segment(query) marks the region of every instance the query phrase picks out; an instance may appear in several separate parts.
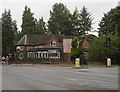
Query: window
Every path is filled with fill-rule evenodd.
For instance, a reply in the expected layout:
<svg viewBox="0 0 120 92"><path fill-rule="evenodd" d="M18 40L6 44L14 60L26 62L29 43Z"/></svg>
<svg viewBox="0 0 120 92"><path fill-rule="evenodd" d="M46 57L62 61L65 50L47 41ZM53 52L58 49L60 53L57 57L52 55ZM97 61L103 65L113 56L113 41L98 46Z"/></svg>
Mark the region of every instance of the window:
<svg viewBox="0 0 120 92"><path fill-rule="evenodd" d="M44 57L44 52L43 54L43 59Z"/></svg>
<svg viewBox="0 0 120 92"><path fill-rule="evenodd" d="M50 44L50 46L56 46L56 41L51 41Z"/></svg>
<svg viewBox="0 0 120 92"><path fill-rule="evenodd" d="M28 52L28 57L33 57L33 52Z"/></svg>
<svg viewBox="0 0 120 92"><path fill-rule="evenodd" d="M42 52L37 52L36 54L37 58L42 58L40 57L47 58L48 58L48 52L44 51Z"/></svg>
<svg viewBox="0 0 120 92"><path fill-rule="evenodd" d="M42 57L42 53L39 53L39 57Z"/></svg>
<svg viewBox="0 0 120 92"><path fill-rule="evenodd" d="M37 53L37 58L41 58L42 56L42 52L37 52L36 55Z"/></svg>
<svg viewBox="0 0 120 92"><path fill-rule="evenodd" d="M38 58L38 53L36 53L36 57Z"/></svg>
<svg viewBox="0 0 120 92"><path fill-rule="evenodd" d="M58 58L60 58L60 52L58 52Z"/></svg>
<svg viewBox="0 0 120 92"><path fill-rule="evenodd" d="M48 52L43 52L43 58L48 58Z"/></svg>

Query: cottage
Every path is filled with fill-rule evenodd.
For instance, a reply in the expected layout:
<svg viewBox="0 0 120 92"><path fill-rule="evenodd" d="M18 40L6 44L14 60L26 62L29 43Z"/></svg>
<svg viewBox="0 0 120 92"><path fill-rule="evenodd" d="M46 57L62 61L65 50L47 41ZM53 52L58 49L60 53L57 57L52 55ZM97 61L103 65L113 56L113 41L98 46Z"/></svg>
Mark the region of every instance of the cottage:
<svg viewBox="0 0 120 92"><path fill-rule="evenodd" d="M56 35L45 35L47 36L33 35L27 34L23 36L15 45L16 49L19 48L21 50L26 50L27 54L27 56L28 58L36 56L36 58L43 58L58 59L68 61L70 61L71 44L71 42L74 37L72 36L64 36L60 34ZM86 53L87 53L86 48L90 47L89 46L89 44L86 39L83 41L83 45L85 52Z"/></svg>
<svg viewBox="0 0 120 92"><path fill-rule="evenodd" d="M33 57L33 53L35 52L36 59L37 58L51 58L58 59L62 59L62 48L63 50L62 43L62 35L49 35L45 36L31 35L25 34L27 35L24 35L15 45L17 49L18 47L22 50L24 50L26 48L27 53L27 57Z"/></svg>

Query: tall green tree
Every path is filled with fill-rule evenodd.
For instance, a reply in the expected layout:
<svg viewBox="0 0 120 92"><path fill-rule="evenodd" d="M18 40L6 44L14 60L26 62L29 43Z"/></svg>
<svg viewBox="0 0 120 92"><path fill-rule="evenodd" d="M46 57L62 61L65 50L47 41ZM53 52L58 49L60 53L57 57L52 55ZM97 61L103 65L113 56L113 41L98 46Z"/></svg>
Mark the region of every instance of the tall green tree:
<svg viewBox="0 0 120 92"><path fill-rule="evenodd" d="M50 11L50 17L48 21L48 27L49 31L53 34L58 34L60 31L62 34L69 35L73 35L71 34L71 30L70 26L71 28L70 17L71 15L69 11L66 6L61 3L57 3L55 4L54 4L52 8L53 10L54 11Z"/></svg>
<svg viewBox="0 0 120 92"><path fill-rule="evenodd" d="M82 43L81 39L80 41L77 40L79 39L77 37L73 37L75 38L73 39L71 44L72 46L70 55L72 60L75 60L75 58L85 58L84 51L82 44ZM78 42L80 43L78 45Z"/></svg>
<svg viewBox="0 0 120 92"><path fill-rule="evenodd" d="M12 22L12 26L14 33L14 38L13 42L15 45L16 40L17 41L19 40L17 39L18 33L17 22L15 20Z"/></svg>
<svg viewBox="0 0 120 92"><path fill-rule="evenodd" d="M41 18L39 18L38 22L36 18L35 24L36 22L36 34L38 34L43 35L48 34L47 26L43 19L43 17Z"/></svg>
<svg viewBox="0 0 120 92"><path fill-rule="evenodd" d="M17 30L17 26L14 24L16 24L15 21L13 21L11 17L11 13L10 10L6 11L6 9L2 15L2 55L8 55L9 53L13 53L14 49L14 42L13 44L14 38L14 34L15 34Z"/></svg>
<svg viewBox="0 0 120 92"><path fill-rule="evenodd" d="M81 58L85 59L84 49L82 45L82 40L80 40L79 43L78 50L79 54L79 58Z"/></svg>
<svg viewBox="0 0 120 92"><path fill-rule="evenodd" d="M21 30L22 34L22 35L27 34L35 34L36 33L35 30L36 32L35 18L33 17L33 13L31 13L31 9L26 6L25 5L25 10L23 12L22 19L22 23L21 28L22 26L22 32Z"/></svg>
<svg viewBox="0 0 120 92"><path fill-rule="evenodd" d="M71 17L71 24L72 22L71 27L72 25L71 29L72 27L72 32L75 36L79 36L80 30L80 26L81 28L80 24L79 13L77 9L77 6L73 12L72 16Z"/></svg>
<svg viewBox="0 0 120 92"><path fill-rule="evenodd" d="M81 29L79 33L80 35L84 36L89 32L90 32L92 28L93 20L91 13L89 12L85 6L83 6L83 7L80 11L80 12L79 16L80 20Z"/></svg>
<svg viewBox="0 0 120 92"><path fill-rule="evenodd" d="M115 31L115 27L117 23L118 24L120 20L120 6L118 6L114 8L109 11L110 12L104 13L104 17L103 15L102 19L99 24L100 28L99 29L99 36L101 36L101 34L106 34L106 32L109 33L113 32L114 35Z"/></svg>
<svg viewBox="0 0 120 92"><path fill-rule="evenodd" d="M78 38L77 37L73 37L75 38L73 39L71 44L72 46L70 55L72 60L76 60L74 59L79 57L79 53L77 48L78 44Z"/></svg>

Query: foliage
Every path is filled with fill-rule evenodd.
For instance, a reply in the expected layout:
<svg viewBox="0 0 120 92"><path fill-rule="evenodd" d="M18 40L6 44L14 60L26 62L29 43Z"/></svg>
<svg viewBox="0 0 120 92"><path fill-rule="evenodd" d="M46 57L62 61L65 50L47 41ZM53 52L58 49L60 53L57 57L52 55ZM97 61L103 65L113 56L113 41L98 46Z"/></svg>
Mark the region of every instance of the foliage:
<svg viewBox="0 0 120 92"><path fill-rule="evenodd" d="M13 21L11 17L11 13L10 10L6 11L6 9L2 15L2 55L8 55L9 53L13 53L14 49L14 41L13 43L15 35L17 31L17 28L16 21Z"/></svg>
<svg viewBox="0 0 120 92"><path fill-rule="evenodd" d="M73 48L77 48L78 42L77 43L78 39L79 38L75 37L74 38L72 41L72 46Z"/></svg>
<svg viewBox="0 0 120 92"><path fill-rule="evenodd" d="M74 60L76 58L85 58L84 54L84 50L82 45L82 41L80 39L79 44L78 46L78 38L77 37L73 37L75 38L73 39L71 44L72 46L70 55L72 60Z"/></svg>
<svg viewBox="0 0 120 92"><path fill-rule="evenodd" d="M90 34L83 37L83 38L87 40L89 43L90 45L92 43L97 36L93 35L94 34Z"/></svg>
<svg viewBox="0 0 120 92"><path fill-rule="evenodd" d="M54 4L52 8L53 10L54 11L50 11L50 17L48 21L48 27L49 31L53 34L58 34L60 32L63 34L67 35L71 35L71 28L70 17L71 15L69 11L66 6L61 3L58 4L57 2L56 4Z"/></svg>
<svg viewBox="0 0 120 92"><path fill-rule="evenodd" d="M77 9L77 6L73 12L72 16L71 17L71 27L72 25L71 29L72 27L71 31L72 29L72 34L76 36L79 36L80 28L81 27L79 21L80 23L79 17L79 13Z"/></svg>
<svg viewBox="0 0 120 92"><path fill-rule="evenodd" d="M79 15L80 21L81 29L79 33L79 35L81 35L85 36L88 31L91 31L92 27L93 22L92 24L93 19L90 12L89 13L87 9L84 5L82 9L83 10L81 10Z"/></svg>
<svg viewBox="0 0 120 92"><path fill-rule="evenodd" d="M104 56L102 55L103 56L99 59L103 58L105 56L110 57L112 59L112 63L116 64L120 64L120 62L116 62L120 59L117 57L120 57L120 50L119 52L120 48L119 50L120 44L120 40L119 42L120 38L120 6L118 6L112 9L108 12L105 14L104 15L104 16L100 22L99 25L100 26L99 31L99 35L101 39L106 33L108 34L108 38L112 39L111 40L111 42L110 47L107 47L107 53L108 51L107 55L106 52L105 54L106 50L103 51L104 52ZM105 59L102 59L102 61L105 61ZM105 37L102 39L101 40L105 39ZM100 46L102 48L103 46L104 45ZM100 53L101 51L99 51L99 55ZM105 46L106 46L106 45L104 42ZM94 49L96 47L95 45ZM97 58L99 57L94 57Z"/></svg>
<svg viewBox="0 0 120 92"><path fill-rule="evenodd" d="M81 41L80 39L78 49L80 59L81 58L85 58L84 51L82 44L82 39Z"/></svg>
<svg viewBox="0 0 120 92"><path fill-rule="evenodd" d="M104 35L101 37L95 38L93 43L92 41L92 43L88 49L88 60L90 61L94 61L97 62L95 61L100 62L105 62L106 52L106 40L102 40L107 38L105 38L105 35Z"/></svg>
<svg viewBox="0 0 120 92"><path fill-rule="evenodd" d="M92 24L93 18L91 16L91 14L87 11L87 7L86 9L84 5L82 9L79 14L79 10L78 12L77 7L75 9L72 15L71 13L70 13L66 6L61 3L57 4L59 3L57 3L53 5L53 11L50 11L50 17L48 23L48 27L49 31L53 34L58 34L59 32L65 35L73 35L77 36L82 35L80 36L85 36L86 32L91 31L92 27L92 25L93 23Z"/></svg>
<svg viewBox="0 0 120 92"><path fill-rule="evenodd" d="M46 35L44 34L49 34L49 33L46 27L47 26L43 19L43 17L41 18L37 21L37 19L35 20L36 28L35 34Z"/></svg>
<svg viewBox="0 0 120 92"><path fill-rule="evenodd" d="M36 32L35 27L35 18L33 17L33 13L31 13L31 9L26 6L25 5L25 9L22 16L22 27L21 25L22 29L22 32L21 30L22 34L22 35L29 34L35 34L35 30Z"/></svg>
<svg viewBox="0 0 120 92"><path fill-rule="evenodd" d="M111 38L111 46L109 47L107 47L107 52L106 49L106 36L104 35L100 36L102 37L95 38L94 42L92 43L88 49L88 60L91 61L98 62L102 62L106 63L106 57L110 57L112 61L113 64L117 64L120 62L116 62L119 60L120 55L120 51L118 49L120 45L119 43L120 43L119 41L118 43L119 37L115 35L112 35L112 33L107 36L110 38Z"/></svg>
<svg viewBox="0 0 120 92"><path fill-rule="evenodd" d="M25 59L26 57L27 59L27 49L25 45L24 48L22 52Z"/></svg>
<svg viewBox="0 0 120 92"><path fill-rule="evenodd" d="M101 34L106 34L106 31L109 33L113 32L114 35L115 31L115 25L119 23L120 19L120 6L116 6L118 7L112 9L108 12L106 14L105 13L103 18L102 16L102 19L99 24L100 28L99 29L99 36L101 36Z"/></svg>

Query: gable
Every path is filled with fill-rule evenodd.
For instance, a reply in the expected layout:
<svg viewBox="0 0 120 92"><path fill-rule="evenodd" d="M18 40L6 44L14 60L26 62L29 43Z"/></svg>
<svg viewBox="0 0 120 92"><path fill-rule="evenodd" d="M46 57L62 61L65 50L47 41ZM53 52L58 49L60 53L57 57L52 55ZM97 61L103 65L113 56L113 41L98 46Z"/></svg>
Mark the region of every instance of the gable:
<svg viewBox="0 0 120 92"><path fill-rule="evenodd" d="M54 35L52 35L50 39L48 41L48 45L51 46L51 41L55 41L56 42L56 46L59 46L59 42L56 36Z"/></svg>
<svg viewBox="0 0 120 92"><path fill-rule="evenodd" d="M89 47L90 46L87 40L86 39L84 40L82 45L84 46L82 47Z"/></svg>

